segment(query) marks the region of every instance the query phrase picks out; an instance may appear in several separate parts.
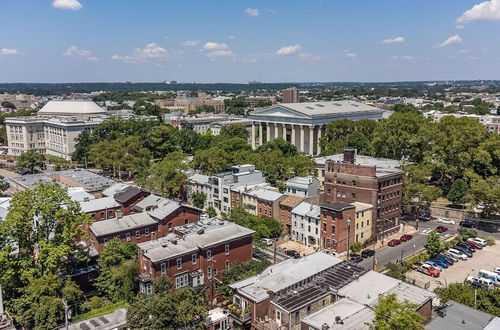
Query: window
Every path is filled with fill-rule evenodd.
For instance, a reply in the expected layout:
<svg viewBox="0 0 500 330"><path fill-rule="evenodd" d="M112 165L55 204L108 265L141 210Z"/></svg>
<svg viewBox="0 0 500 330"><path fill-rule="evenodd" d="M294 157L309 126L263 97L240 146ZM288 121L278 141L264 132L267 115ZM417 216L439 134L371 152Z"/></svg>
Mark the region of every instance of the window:
<svg viewBox="0 0 500 330"><path fill-rule="evenodd" d="M367 227L369 224L369 220L367 220Z"/></svg>
<svg viewBox="0 0 500 330"><path fill-rule="evenodd" d="M276 319L277 321L281 321L281 311L277 310L276 311Z"/></svg>
<svg viewBox="0 0 500 330"><path fill-rule="evenodd" d="M108 210L108 218L112 218L113 216L113 210Z"/></svg>
<svg viewBox="0 0 500 330"><path fill-rule="evenodd" d="M108 242L108 238L104 238L103 240L104 244L107 244Z"/></svg>
<svg viewBox="0 0 500 330"><path fill-rule="evenodd" d="M223 188L223 193L227 194L228 192L228 188Z"/></svg>
<svg viewBox="0 0 500 330"><path fill-rule="evenodd" d="M229 251L230 249L229 244L226 244L225 247L225 255L229 255Z"/></svg>
<svg viewBox="0 0 500 330"><path fill-rule="evenodd" d="M332 234L335 234L335 226L336 225L332 224Z"/></svg>
<svg viewBox="0 0 500 330"><path fill-rule="evenodd" d="M176 261L177 269L182 269L182 258L177 258Z"/></svg>
<svg viewBox="0 0 500 330"><path fill-rule="evenodd" d="M327 228L327 223L325 223L327 222L323 223L323 231L326 232Z"/></svg>
<svg viewBox="0 0 500 330"><path fill-rule="evenodd" d="M126 237L127 241L130 241L131 239L131 234L130 233L126 233Z"/></svg>
<svg viewBox="0 0 500 330"><path fill-rule="evenodd" d="M185 219L184 223L187 224L189 223L189 219Z"/></svg>
<svg viewBox="0 0 500 330"><path fill-rule="evenodd" d="M356 229L359 229L359 223L356 223Z"/></svg>
<svg viewBox="0 0 500 330"><path fill-rule="evenodd" d="M193 254L192 255L192 264L196 264L197 260L197 254L195 253Z"/></svg>
<svg viewBox="0 0 500 330"><path fill-rule="evenodd" d="M356 194L354 193L352 193L351 196L353 200L356 198Z"/></svg>
<svg viewBox="0 0 500 330"><path fill-rule="evenodd" d="M363 238L363 231L361 234L361 238Z"/></svg>
<svg viewBox="0 0 500 330"><path fill-rule="evenodd" d="M168 223L168 227L169 231L172 231L172 223Z"/></svg>
<svg viewBox="0 0 500 330"><path fill-rule="evenodd" d="M327 190L327 194L330 195L331 195L331 190L329 187Z"/></svg>
<svg viewBox="0 0 500 330"><path fill-rule="evenodd" d="M229 261L226 260L225 263L225 270L228 270L229 268Z"/></svg>
<svg viewBox="0 0 500 330"><path fill-rule="evenodd" d="M357 186L355 185L357 184L355 180L353 180L352 183L353 186Z"/></svg>
<svg viewBox="0 0 500 330"><path fill-rule="evenodd" d="M149 228L145 228L145 236L149 236Z"/></svg>
<svg viewBox="0 0 500 330"><path fill-rule="evenodd" d="M188 285L188 274L183 274L181 275L176 277L176 289L184 287Z"/></svg>
<svg viewBox="0 0 500 330"><path fill-rule="evenodd" d="M207 278L211 278L212 276L212 267L208 267L207 270Z"/></svg>
<svg viewBox="0 0 500 330"><path fill-rule="evenodd" d="M105 213L106 212L102 211L100 213L100 218L103 219L104 219L105 215Z"/></svg>
<svg viewBox="0 0 500 330"><path fill-rule="evenodd" d="M212 251L211 250L207 250L207 259L210 260L212 259Z"/></svg>
<svg viewBox="0 0 500 330"><path fill-rule="evenodd" d="M160 270L161 274L165 274L166 272L166 265L165 263L161 263L160 268Z"/></svg>
<svg viewBox="0 0 500 330"><path fill-rule="evenodd" d="M140 239L140 232L141 234L140 230L137 230L135 234L136 238L136 239Z"/></svg>

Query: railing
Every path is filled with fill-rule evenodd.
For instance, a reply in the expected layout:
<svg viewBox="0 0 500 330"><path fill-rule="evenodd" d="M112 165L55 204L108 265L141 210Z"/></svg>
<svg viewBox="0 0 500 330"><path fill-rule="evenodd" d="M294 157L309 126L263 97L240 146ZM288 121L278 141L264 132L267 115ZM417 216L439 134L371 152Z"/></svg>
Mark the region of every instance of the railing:
<svg viewBox="0 0 500 330"><path fill-rule="evenodd" d="M252 312L250 311L243 313L238 310L236 310L230 309L230 315L240 323L242 323L242 324L250 321L252 317Z"/></svg>

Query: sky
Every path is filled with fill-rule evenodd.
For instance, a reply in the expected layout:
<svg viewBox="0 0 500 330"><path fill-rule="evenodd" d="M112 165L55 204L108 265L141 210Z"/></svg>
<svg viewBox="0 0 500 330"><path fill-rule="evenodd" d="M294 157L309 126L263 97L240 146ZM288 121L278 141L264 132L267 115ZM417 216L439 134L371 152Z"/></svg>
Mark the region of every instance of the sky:
<svg viewBox="0 0 500 330"><path fill-rule="evenodd" d="M205 0L0 0L0 82L155 82L175 80L182 82L228 82L245 83L249 81L276 82L364 81L368 82L393 81L500 79L500 0Z"/></svg>

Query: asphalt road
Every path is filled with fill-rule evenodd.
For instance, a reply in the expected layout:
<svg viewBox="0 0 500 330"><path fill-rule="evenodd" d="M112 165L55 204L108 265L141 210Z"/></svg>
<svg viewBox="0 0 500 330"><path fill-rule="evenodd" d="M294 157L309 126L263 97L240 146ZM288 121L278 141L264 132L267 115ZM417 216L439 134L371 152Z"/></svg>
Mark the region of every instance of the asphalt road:
<svg viewBox="0 0 500 330"><path fill-rule="evenodd" d="M419 225L418 232L412 233L413 237L410 241L404 242L395 247L385 246L377 250L374 257L366 258L359 264L370 269L373 267L374 258L376 258L378 271L382 269L390 262L395 262L405 257L410 256L423 248L430 231L441 225L446 227L449 229L445 233L441 233L440 236L444 239L456 234L459 228L458 223L454 225L444 224L438 223L437 220L426 222L420 222ZM494 234L476 230L480 236L493 236L498 239L500 239L500 234L496 233ZM408 225L416 226L415 222L409 222Z"/></svg>

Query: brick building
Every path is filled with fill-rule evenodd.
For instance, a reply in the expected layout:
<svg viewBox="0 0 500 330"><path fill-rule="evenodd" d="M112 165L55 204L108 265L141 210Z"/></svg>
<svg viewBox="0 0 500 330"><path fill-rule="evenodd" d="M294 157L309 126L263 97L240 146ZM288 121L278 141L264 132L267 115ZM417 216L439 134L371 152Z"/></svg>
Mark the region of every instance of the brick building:
<svg viewBox="0 0 500 330"><path fill-rule="evenodd" d="M142 200L146 197L151 193L142 188L134 186L128 186L122 190L115 193L113 197L118 202L122 205L123 214L126 215L130 214L132 206L136 204Z"/></svg>
<svg viewBox="0 0 500 330"><path fill-rule="evenodd" d="M202 220L196 223L177 227L174 232L165 237L157 240L139 244L139 259L141 272L140 279L140 288L142 292L152 293L152 280L163 275L168 276L174 283L176 288L191 286L195 287L203 285L209 289L209 297L215 298L215 286L222 277L223 272L233 264L247 261L252 258L252 236L254 231L217 218L213 218L206 220Z"/></svg>
<svg viewBox="0 0 500 330"><path fill-rule="evenodd" d="M112 197L104 197L80 202L80 205L82 212L92 215L94 221L98 221L115 218L123 214L122 208L120 204Z"/></svg>
<svg viewBox="0 0 500 330"><path fill-rule="evenodd" d="M345 203L362 202L373 206L372 225L372 235L383 237L399 231L402 211L401 206L403 182L402 184L403 171L398 168L399 162L391 160L356 155L356 150L351 149L344 151L343 155L328 156L325 162L324 197L325 202L341 202Z"/></svg>
<svg viewBox="0 0 500 330"><path fill-rule="evenodd" d="M292 235L292 209L302 202L305 198L297 196L290 195L287 196L279 202L279 220L283 225L283 233L286 235Z"/></svg>
<svg viewBox="0 0 500 330"><path fill-rule="evenodd" d="M355 232L355 225L356 209L354 205L340 202L321 204L320 207L320 220L321 224L320 235L320 243L321 247L336 253L342 253L347 252L348 246L354 244Z"/></svg>

